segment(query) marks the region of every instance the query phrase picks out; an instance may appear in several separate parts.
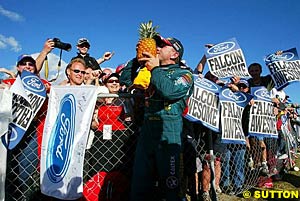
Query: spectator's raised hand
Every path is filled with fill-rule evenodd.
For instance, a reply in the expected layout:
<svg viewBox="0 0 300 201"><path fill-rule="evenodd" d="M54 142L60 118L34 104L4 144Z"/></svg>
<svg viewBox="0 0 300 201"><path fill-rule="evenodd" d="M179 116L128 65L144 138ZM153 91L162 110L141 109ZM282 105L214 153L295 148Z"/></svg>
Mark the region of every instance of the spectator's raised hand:
<svg viewBox="0 0 300 201"><path fill-rule="evenodd" d="M114 54L114 52L105 52L102 57L104 60L105 61L110 60Z"/></svg>

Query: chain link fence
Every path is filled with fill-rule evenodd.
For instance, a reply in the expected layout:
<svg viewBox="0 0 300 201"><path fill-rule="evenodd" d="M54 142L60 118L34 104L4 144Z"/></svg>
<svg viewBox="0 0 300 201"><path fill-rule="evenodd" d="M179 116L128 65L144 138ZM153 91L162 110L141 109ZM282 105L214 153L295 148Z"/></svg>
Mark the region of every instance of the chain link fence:
<svg viewBox="0 0 300 201"><path fill-rule="evenodd" d="M136 142L138 137L142 120L143 108L143 97L127 94L114 99L110 105L105 104L104 99L109 97L98 97L92 125L85 153L85 160L83 168L83 177L84 187L82 200L129 200L130 184ZM185 121L184 128L182 158L184 172L181 185L184 193L192 197L207 191L211 193L216 192L216 193L237 194L258 185L261 179L266 177L261 177L261 160L263 149L266 149L268 165L269 170L268 175L275 174L278 168L278 161L276 157L277 143L277 139L265 138L265 148L261 146L258 139L253 137L249 140L250 148L245 145L233 144L222 144L220 141L220 134L212 133L199 124ZM40 194L40 178L39 171L41 132L37 127L41 125L42 118L46 113L43 114L33 122L22 140L17 147L8 152L7 163L7 170L5 190L6 201L35 200L58 200L47 196ZM104 139L103 130L103 126L108 123L112 124L112 138L109 140ZM106 115L106 122L97 122L95 125L95 119L99 121L104 119ZM211 135L212 139L208 136Z"/></svg>

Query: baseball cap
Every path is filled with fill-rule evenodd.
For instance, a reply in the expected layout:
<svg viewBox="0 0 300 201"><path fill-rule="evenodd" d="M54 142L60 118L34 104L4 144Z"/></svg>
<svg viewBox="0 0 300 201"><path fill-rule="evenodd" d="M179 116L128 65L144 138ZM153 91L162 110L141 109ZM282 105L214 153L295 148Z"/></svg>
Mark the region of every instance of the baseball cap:
<svg viewBox="0 0 300 201"><path fill-rule="evenodd" d="M23 55L18 56L17 61L17 65L22 61L26 59L27 60L32 61L35 65L36 62L34 58L30 55L25 54L21 54Z"/></svg>
<svg viewBox="0 0 300 201"><path fill-rule="evenodd" d="M124 69L125 65L126 64L122 64L118 65L115 71L115 73L116 73L120 74L123 69Z"/></svg>
<svg viewBox="0 0 300 201"><path fill-rule="evenodd" d="M77 43L77 46L79 46L83 44L88 44L89 47L90 45L90 44L87 38L80 38Z"/></svg>
<svg viewBox="0 0 300 201"><path fill-rule="evenodd" d="M242 85L243 84L247 86L245 87L249 87L249 84L247 80L245 79L240 79L239 84L237 85Z"/></svg>
<svg viewBox="0 0 300 201"><path fill-rule="evenodd" d="M163 38L162 36L158 35L156 36L154 36L155 41L156 41L158 46L163 43L164 44L171 46L179 53L179 58L181 59L183 55L184 49L182 44L178 39L170 37L168 38Z"/></svg>
<svg viewBox="0 0 300 201"><path fill-rule="evenodd" d="M112 73L107 77L105 78L104 83L106 83L111 77L115 77L119 79L120 77L121 76L117 73Z"/></svg>

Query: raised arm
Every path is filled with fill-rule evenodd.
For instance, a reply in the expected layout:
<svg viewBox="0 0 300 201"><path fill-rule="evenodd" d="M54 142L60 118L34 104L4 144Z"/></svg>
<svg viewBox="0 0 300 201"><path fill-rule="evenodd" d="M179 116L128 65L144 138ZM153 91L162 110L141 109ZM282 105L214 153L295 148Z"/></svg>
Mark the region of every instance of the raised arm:
<svg viewBox="0 0 300 201"><path fill-rule="evenodd" d="M106 61L111 59L111 58L114 54L114 52L105 52L101 58L97 59L97 63L100 64Z"/></svg>
<svg viewBox="0 0 300 201"><path fill-rule="evenodd" d="M15 72L14 74L12 71L11 71L5 68L0 68L0 72L4 73L10 76L10 78L16 78Z"/></svg>
<svg viewBox="0 0 300 201"><path fill-rule="evenodd" d="M194 74L202 74L204 69L204 67L206 63L207 59L205 53L200 60L197 66L194 71ZM212 44L206 44L205 46L206 48L210 48L214 45Z"/></svg>
<svg viewBox="0 0 300 201"><path fill-rule="evenodd" d="M41 70L44 62L47 56L52 50L53 48L54 50L54 41L53 43L52 39L47 39L47 40L44 44L44 46L42 50L36 59L36 64L37 72L38 74Z"/></svg>

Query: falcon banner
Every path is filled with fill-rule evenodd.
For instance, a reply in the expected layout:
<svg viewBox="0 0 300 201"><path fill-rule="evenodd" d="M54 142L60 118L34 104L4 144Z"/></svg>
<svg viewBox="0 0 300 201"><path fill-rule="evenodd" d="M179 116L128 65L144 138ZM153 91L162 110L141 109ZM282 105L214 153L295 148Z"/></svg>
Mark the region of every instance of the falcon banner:
<svg viewBox="0 0 300 201"><path fill-rule="evenodd" d="M252 94L254 97L254 105L252 105L250 109L249 128L249 135L252 136L256 136L271 137L278 138L278 135L276 127L276 117L274 114L274 107L272 101L271 103L271 99L269 91L264 87L252 87L251 90Z"/></svg>
<svg viewBox="0 0 300 201"><path fill-rule="evenodd" d="M240 77L249 78L251 77L248 71L247 65L242 50L234 37L224 42L215 45L207 50L205 54L207 59L207 63L212 74L220 78L225 78L237 76Z"/></svg>
<svg viewBox="0 0 300 201"><path fill-rule="evenodd" d="M236 92L231 91L229 88L222 88L219 97L220 97L221 113L221 124L222 142L225 143L229 143L244 144L246 143L245 138L245 137L242 126L242 117L243 111L246 105L249 103L253 96L252 95L241 92L240 91Z"/></svg>
<svg viewBox="0 0 300 201"><path fill-rule="evenodd" d="M46 99L46 89L43 83L40 78L36 75L28 71L23 70L21 77L18 76L16 80L14 80L12 87L9 89L13 92L12 113L13 117L12 121L9 125L8 136L8 142L2 140L9 149L13 149L22 139L24 135L31 123L37 113Z"/></svg>
<svg viewBox="0 0 300 201"><path fill-rule="evenodd" d="M188 106L188 113L184 116L191 121L197 122L214 131L219 133L219 100L218 96L220 87L214 83L205 78L201 78L197 75L194 75L194 90L192 95L189 99Z"/></svg>
<svg viewBox="0 0 300 201"><path fill-rule="evenodd" d="M294 48L287 50L283 51L280 55L275 53L267 55L264 59L265 62L270 71L270 73L275 84L275 88L278 90L281 90L291 82L300 81L300 61L297 52L296 48Z"/></svg>
<svg viewBox="0 0 300 201"><path fill-rule="evenodd" d="M88 135L97 97L97 87L93 86L52 86L49 99L48 110L43 135L41 155L41 176L40 180L42 193L49 196L64 200L73 200L82 197L83 187L83 164Z"/></svg>

